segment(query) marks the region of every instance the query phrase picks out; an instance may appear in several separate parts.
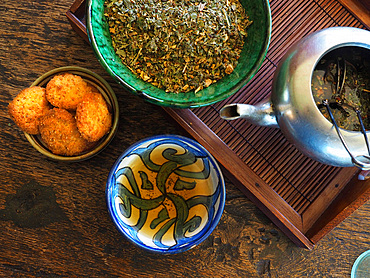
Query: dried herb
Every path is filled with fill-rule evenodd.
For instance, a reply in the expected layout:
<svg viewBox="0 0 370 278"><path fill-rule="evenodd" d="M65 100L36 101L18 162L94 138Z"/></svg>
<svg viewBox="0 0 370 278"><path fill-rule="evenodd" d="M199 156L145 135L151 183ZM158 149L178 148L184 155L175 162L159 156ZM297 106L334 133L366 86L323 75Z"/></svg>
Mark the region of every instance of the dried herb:
<svg viewBox="0 0 370 278"><path fill-rule="evenodd" d="M217 81L227 74L231 74L236 66L247 35L246 28L253 22L249 21L244 9L238 0L219 0L215 1L207 0L198 1L190 0L107 0L105 4L105 15L109 25L113 46L116 52L120 56L123 63L135 74L142 79L167 92L187 92L193 90L197 92Z"/></svg>
<svg viewBox="0 0 370 278"><path fill-rule="evenodd" d="M355 109L359 109L366 130L370 130L370 51L359 47L343 47L328 53L320 60L313 73L311 86L314 99L323 115L330 121L330 118L325 107L322 106L322 99L328 99L335 119L339 127L349 130L357 131L361 130L360 124Z"/></svg>

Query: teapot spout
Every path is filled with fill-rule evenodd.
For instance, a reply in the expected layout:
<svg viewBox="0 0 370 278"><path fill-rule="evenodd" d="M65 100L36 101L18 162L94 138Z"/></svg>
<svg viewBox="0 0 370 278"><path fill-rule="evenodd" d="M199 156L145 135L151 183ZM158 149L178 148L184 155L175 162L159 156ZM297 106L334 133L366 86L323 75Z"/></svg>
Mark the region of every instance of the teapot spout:
<svg viewBox="0 0 370 278"><path fill-rule="evenodd" d="M237 103L224 106L220 111L220 117L227 120L233 120L241 118L245 119L249 122L256 125L263 126L273 127L278 128L279 126L274 112L271 103L268 99L267 101L259 103L256 105L243 104Z"/></svg>

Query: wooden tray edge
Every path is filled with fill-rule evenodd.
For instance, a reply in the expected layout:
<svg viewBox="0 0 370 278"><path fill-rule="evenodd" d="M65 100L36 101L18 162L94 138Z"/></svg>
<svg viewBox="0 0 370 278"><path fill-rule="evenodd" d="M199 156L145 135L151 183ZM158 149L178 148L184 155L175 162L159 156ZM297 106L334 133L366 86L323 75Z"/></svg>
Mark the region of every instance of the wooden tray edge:
<svg viewBox="0 0 370 278"><path fill-rule="evenodd" d="M369 29L370 29L370 10L366 7L358 0L336 0L339 2L352 14L363 24Z"/></svg>
<svg viewBox="0 0 370 278"><path fill-rule="evenodd" d="M306 232L307 237L315 244L320 240L328 233L359 208L363 205L370 200L370 179L363 181L358 180L358 176L356 174L346 186L334 200L322 215L318 219L311 229Z"/></svg>
<svg viewBox="0 0 370 278"><path fill-rule="evenodd" d="M85 8L81 5L84 5L85 0L76 0L72 5L68 11L66 12L66 16L70 24L75 32L80 36L87 42L89 43L86 27L81 21L76 14L76 12L82 8Z"/></svg>

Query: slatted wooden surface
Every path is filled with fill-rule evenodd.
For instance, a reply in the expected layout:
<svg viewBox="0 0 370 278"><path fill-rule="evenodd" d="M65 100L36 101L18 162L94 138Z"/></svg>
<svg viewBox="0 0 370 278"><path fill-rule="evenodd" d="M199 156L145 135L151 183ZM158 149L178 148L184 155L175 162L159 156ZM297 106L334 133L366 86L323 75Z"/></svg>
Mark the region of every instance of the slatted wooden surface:
<svg viewBox="0 0 370 278"><path fill-rule="evenodd" d="M218 117L218 112L214 107L210 109L205 109L197 114L203 122L216 131L218 135L242 160L276 192L295 210L300 214L310 205L331 182L341 169L324 165L316 162L303 155L292 145L286 140L279 130L270 128L258 127L247 124L242 120L237 123L232 122L222 123L222 129L220 129L215 118Z"/></svg>
<svg viewBox="0 0 370 278"><path fill-rule="evenodd" d="M271 92L271 86L275 69L279 61L289 47L304 36L317 30L335 26L349 26L361 28L366 28L337 1L280 1L274 0L270 1L273 22L271 44L265 61L255 78L237 94L222 102L210 107L194 109L194 114L217 134L241 159L297 212L301 215L321 193L326 188L330 185L341 169L323 165L312 160L303 155L292 145L288 142L279 130L251 125L242 120L226 122L219 118L218 111L224 104L237 102L254 104L269 96Z"/></svg>
<svg viewBox="0 0 370 278"><path fill-rule="evenodd" d="M194 137L208 149L221 163L229 173L232 180L239 183L243 192L256 202L267 215L299 245L312 248L315 242L323 236L322 231L328 232L330 228L325 227L327 218L336 218L345 207L336 206L330 210L338 210L335 215L326 216L329 204L342 203L336 199L349 183L358 172L357 168L337 168L318 163L303 155L290 143L286 139L278 129L255 126L250 124L243 120L225 121L219 117L219 111L225 104L238 102L243 103L255 104L270 96L274 71L283 55L290 46L308 34L320 29L337 26L350 26L365 29L367 28L337 0L271 0L272 26L271 43L265 60L255 77L239 92L226 100L210 106L188 110L165 108L168 113ZM87 40L86 31L84 27L84 0L77 0L67 14L75 30ZM359 192L349 198L357 205L346 211L352 211L368 199L360 197L369 185L361 185ZM321 214L325 216L325 223L319 222ZM360 198L362 202L355 202Z"/></svg>

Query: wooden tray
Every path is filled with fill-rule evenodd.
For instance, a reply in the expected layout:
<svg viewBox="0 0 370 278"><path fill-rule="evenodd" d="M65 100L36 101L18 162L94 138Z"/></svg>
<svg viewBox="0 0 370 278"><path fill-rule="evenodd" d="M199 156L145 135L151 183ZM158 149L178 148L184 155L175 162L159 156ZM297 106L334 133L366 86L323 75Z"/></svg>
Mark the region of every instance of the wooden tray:
<svg viewBox="0 0 370 278"><path fill-rule="evenodd" d="M269 96L273 74L280 59L290 45L308 34L320 29L335 26L350 26L366 29L370 19L368 10L363 10L361 18L351 14L338 0L300 0L294 1L270 0L273 24L271 43L265 61L256 75L241 91L226 100L207 107L192 109L177 109L163 108L173 118L192 136L210 151L225 169L225 175L231 180L283 231L299 246L311 249L327 233L360 206L370 199L370 181L358 181L357 176L359 171L355 168L340 168L324 165L307 158L285 139L280 130L276 129L254 126L242 120L224 121L218 115L219 109L227 103L238 102L254 104ZM85 25L85 0L77 0L66 13L72 27L88 42Z"/></svg>
<svg viewBox="0 0 370 278"><path fill-rule="evenodd" d="M349 10L352 14L356 16L357 19L361 22L369 29L370 29L370 1L368 0L338 0L341 4Z"/></svg>

